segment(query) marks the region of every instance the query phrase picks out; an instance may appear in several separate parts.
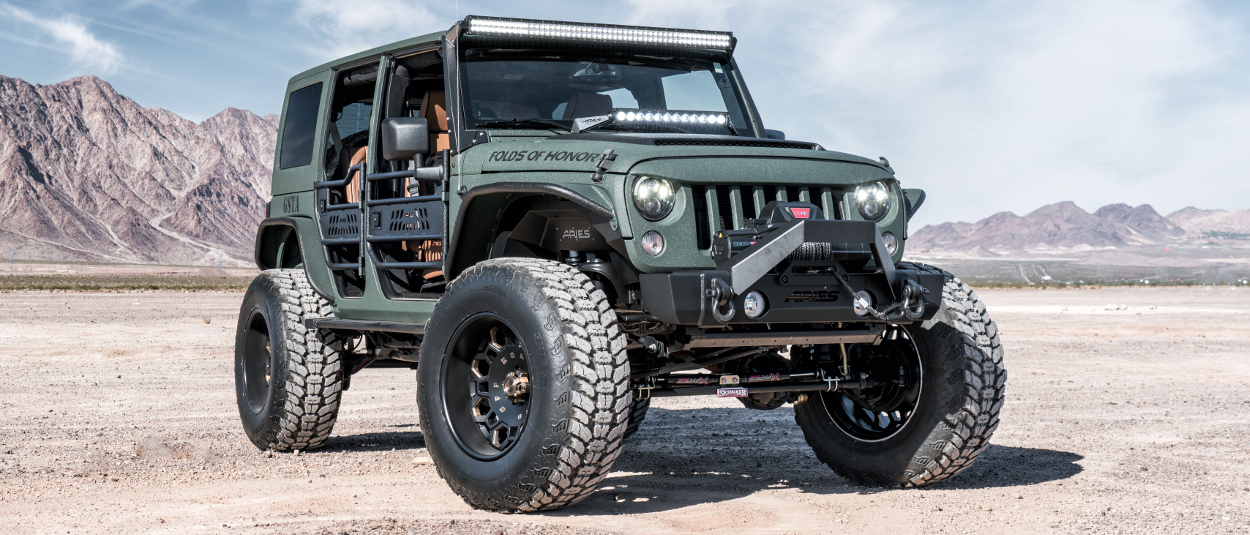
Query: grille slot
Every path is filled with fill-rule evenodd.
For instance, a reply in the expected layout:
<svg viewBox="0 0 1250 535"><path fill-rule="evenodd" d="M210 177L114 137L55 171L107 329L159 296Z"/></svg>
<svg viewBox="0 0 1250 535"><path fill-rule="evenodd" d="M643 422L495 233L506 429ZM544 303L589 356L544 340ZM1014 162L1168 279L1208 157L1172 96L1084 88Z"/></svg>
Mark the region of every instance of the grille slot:
<svg viewBox="0 0 1250 535"><path fill-rule="evenodd" d="M710 224L709 211L709 198L706 186L700 185L695 185L692 189L694 205L696 228L697 247L701 250L710 248L712 232Z"/></svg>

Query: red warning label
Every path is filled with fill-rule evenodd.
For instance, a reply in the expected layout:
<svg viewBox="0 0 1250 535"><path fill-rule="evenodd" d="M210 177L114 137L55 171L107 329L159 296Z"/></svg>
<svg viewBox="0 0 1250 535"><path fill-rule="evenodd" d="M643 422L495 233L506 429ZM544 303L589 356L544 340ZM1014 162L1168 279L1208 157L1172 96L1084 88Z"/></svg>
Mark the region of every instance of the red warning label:
<svg viewBox="0 0 1250 535"><path fill-rule="evenodd" d="M810 216L810 208L802 207L789 207L790 211L795 218L808 219Z"/></svg>

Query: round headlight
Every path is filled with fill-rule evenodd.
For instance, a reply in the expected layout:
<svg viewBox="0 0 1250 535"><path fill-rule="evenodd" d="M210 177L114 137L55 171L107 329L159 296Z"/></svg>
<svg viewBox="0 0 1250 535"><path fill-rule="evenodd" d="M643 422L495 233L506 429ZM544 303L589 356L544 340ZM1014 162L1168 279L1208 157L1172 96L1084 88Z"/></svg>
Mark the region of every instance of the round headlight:
<svg viewBox="0 0 1250 535"><path fill-rule="evenodd" d="M667 180L648 177L639 177L635 182L633 190L633 201L636 208L645 219L654 221L664 218L672 211L675 199L675 190L673 184Z"/></svg>
<svg viewBox="0 0 1250 535"><path fill-rule="evenodd" d="M889 189L883 184L879 182L857 188L855 195L856 202L859 213L866 219L871 220L880 220L888 211L890 206Z"/></svg>
<svg viewBox="0 0 1250 535"><path fill-rule="evenodd" d="M897 239L895 235L889 232L884 232L882 236L884 244L889 255L893 255L897 251L898 243Z"/></svg>
<svg viewBox="0 0 1250 535"><path fill-rule="evenodd" d="M664 240L658 232L653 230L645 233L641 239L641 245L644 252L651 256L657 256L664 250Z"/></svg>

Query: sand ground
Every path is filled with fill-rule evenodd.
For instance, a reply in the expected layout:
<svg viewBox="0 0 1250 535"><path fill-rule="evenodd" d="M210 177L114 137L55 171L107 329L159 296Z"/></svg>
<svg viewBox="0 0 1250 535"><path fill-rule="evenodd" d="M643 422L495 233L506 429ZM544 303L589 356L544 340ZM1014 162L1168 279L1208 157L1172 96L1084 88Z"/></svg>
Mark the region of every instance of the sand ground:
<svg viewBox="0 0 1250 535"><path fill-rule="evenodd" d="M601 489L583 503L551 514L505 515L472 511L435 474L416 424L413 374L410 370L366 369L352 381L328 448L299 455L258 453L237 424L232 371L233 333L241 293L0 293L0 531L15 533L890 533L1250 533L1250 289L1124 288L1093 290L988 290L980 292L1001 328L1009 374L1008 398L994 443L971 469L951 481L917 491L856 487L816 462L795 425L790 407L761 413L715 398L659 399Z"/></svg>

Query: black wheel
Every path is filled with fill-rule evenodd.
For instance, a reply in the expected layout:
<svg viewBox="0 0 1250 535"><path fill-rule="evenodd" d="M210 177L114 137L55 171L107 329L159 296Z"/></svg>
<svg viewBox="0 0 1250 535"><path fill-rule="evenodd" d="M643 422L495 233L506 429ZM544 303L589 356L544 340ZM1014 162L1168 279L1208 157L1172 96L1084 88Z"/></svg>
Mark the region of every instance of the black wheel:
<svg viewBox="0 0 1250 535"><path fill-rule="evenodd" d="M242 424L249 439L260 449L282 451L315 449L322 446L331 433L336 418L343 378L339 349L342 344L333 335L313 333L306 330L303 323L304 318L332 315L331 306L313 292L302 270L268 270L253 280L244 298L237 326L235 363L236 395Z"/></svg>
<svg viewBox="0 0 1250 535"><path fill-rule="evenodd" d="M492 460L504 456L518 440L527 420L530 390L529 363L524 345L509 322L496 313L484 312L467 319L452 337L453 342L443 363L443 394L447 419L456 442L469 455L481 460Z"/></svg>
<svg viewBox="0 0 1250 535"><path fill-rule="evenodd" d="M816 457L842 475L864 484L905 487L927 485L953 476L967 468L986 447L996 427L1003 400L1006 375L997 328L972 289L948 273L922 264L908 264L909 268L946 274L941 308L932 320L890 329L880 345L860 344L848 346L848 364L853 375L866 374L871 381L886 384L859 391L825 392L803 396L795 404L795 417Z"/></svg>
<svg viewBox="0 0 1250 535"><path fill-rule="evenodd" d="M592 493L619 455L632 403L624 338L604 294L584 275L566 264L536 259L506 258L481 262L455 279L436 307L421 348L418 394L421 427L436 468L452 489L475 508L506 512L545 511L577 502Z"/></svg>
<svg viewBox="0 0 1250 535"><path fill-rule="evenodd" d="M848 361L854 363L851 374L867 374L868 379L889 381L869 389L831 392L820 396L820 401L838 428L854 439L867 442L882 442L900 433L915 414L923 390L924 376L918 349L908 327L901 327L887 331L887 337L879 345L855 344L848 347Z"/></svg>

